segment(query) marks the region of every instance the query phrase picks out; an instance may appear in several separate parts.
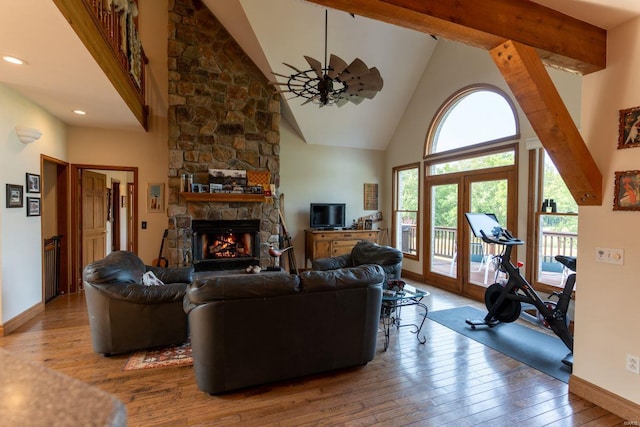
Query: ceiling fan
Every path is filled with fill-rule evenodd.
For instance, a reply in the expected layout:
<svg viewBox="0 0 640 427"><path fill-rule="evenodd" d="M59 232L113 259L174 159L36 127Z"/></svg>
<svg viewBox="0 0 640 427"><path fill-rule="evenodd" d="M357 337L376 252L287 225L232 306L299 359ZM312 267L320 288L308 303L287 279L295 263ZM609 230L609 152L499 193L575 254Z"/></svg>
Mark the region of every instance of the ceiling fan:
<svg viewBox="0 0 640 427"><path fill-rule="evenodd" d="M286 86L280 92L293 94L297 97L301 97L307 99L301 104L314 103L320 106L333 105L340 107L349 102L358 105L365 99L372 99L383 88L383 80L377 68L369 68L361 59L357 58L348 64L338 56L331 54L327 63L327 35L328 11L325 9L325 50L324 65L319 61L308 56L304 57L311 68L303 71L287 63L282 63L294 71L291 75L285 75L273 72L273 74L287 79L287 83L271 82L272 84Z"/></svg>

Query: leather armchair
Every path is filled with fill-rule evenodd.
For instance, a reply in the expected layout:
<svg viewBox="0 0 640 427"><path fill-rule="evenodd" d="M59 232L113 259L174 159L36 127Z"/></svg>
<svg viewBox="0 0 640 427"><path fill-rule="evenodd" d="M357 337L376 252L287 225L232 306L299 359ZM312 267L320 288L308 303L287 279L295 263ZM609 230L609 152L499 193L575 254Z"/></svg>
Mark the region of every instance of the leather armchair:
<svg viewBox="0 0 640 427"><path fill-rule="evenodd" d="M321 258L311 261L313 270L330 270L358 266L366 264L376 264L382 267L386 276L386 280L401 279L402 263L403 256L401 251L395 248L388 246L382 246L372 242L366 241L362 241L357 243L349 254L328 258Z"/></svg>
<svg viewBox="0 0 640 427"><path fill-rule="evenodd" d="M191 267L175 268L163 268L147 266L133 253L126 251L113 251L105 258L87 265L82 272L94 351L108 356L112 354L128 352L150 348L184 343L188 337L187 319L182 306L187 286L191 281L193 271ZM147 271L151 271L165 284L158 286L146 286L142 284L142 276Z"/></svg>

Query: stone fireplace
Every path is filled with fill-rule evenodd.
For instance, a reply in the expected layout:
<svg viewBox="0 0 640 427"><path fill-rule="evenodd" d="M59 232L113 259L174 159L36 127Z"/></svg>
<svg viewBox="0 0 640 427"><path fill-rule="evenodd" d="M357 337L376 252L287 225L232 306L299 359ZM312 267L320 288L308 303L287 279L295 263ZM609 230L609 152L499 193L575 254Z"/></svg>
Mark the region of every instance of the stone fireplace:
<svg viewBox="0 0 640 427"><path fill-rule="evenodd" d="M205 252L200 241L197 247L185 244L201 232L196 229L204 221L231 221L250 222L257 225L255 236L236 244L236 250L242 248L243 259L246 245L251 245L251 262L264 267L270 264L267 246L261 245L280 232L277 197L266 197L258 200L199 193L197 197L181 192L180 179L181 174L192 174L194 183L208 185L210 169L250 170L269 171L272 183L278 189L280 174L279 154L280 146L280 95L257 68L201 0L175 0L170 2L168 33L169 91L169 131L168 210L169 222L168 257L171 265L197 264L206 261L201 267L218 259L204 259ZM228 259L218 265L229 265ZM206 233L209 246L210 234Z"/></svg>

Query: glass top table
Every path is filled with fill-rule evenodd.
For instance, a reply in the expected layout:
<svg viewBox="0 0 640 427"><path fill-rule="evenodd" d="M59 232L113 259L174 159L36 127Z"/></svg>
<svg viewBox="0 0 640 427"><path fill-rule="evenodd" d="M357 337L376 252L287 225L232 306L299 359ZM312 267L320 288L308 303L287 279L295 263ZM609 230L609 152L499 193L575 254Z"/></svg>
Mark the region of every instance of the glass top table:
<svg viewBox="0 0 640 427"><path fill-rule="evenodd" d="M395 326L397 331L402 327L413 327L412 333L416 334L416 338L420 344L426 344L426 336L419 337L421 330L428 313L428 308L426 304L422 302L423 298L429 295L429 292L414 287L410 285L405 284L403 289L399 291L384 289L383 291L381 313L380 317L381 323L381 328L385 337L384 350L387 351L389 344L391 326ZM422 314L417 312L416 316L422 316L422 320L418 323L411 323L403 324L401 321L401 308L407 306L414 306L422 308L425 312Z"/></svg>

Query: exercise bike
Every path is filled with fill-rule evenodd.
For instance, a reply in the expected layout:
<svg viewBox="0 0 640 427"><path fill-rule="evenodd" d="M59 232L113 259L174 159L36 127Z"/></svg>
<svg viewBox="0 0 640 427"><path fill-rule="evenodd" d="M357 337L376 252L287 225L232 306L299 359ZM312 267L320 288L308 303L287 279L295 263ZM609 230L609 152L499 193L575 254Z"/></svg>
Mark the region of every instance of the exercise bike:
<svg viewBox="0 0 640 427"><path fill-rule="evenodd" d="M472 330L480 326L493 327L502 322L506 323L513 322L520 317L523 303L533 305L537 311L537 318L542 325L553 331L563 342L571 352L561 361L571 368L573 361L573 337L569 329L570 321L567 314L572 292L576 278L576 257L557 255L556 260L572 271L567 278L562 292L553 292L549 297L557 297L559 301L543 300L520 273L520 269L511 262L511 253L515 246L525 244L522 240L516 238L507 230L501 227L493 214L465 214L475 236L487 243L504 246L501 254L494 256L499 271L505 273L508 279L499 281L489 286L485 292L485 304L488 310L487 315L481 320L465 320Z"/></svg>

